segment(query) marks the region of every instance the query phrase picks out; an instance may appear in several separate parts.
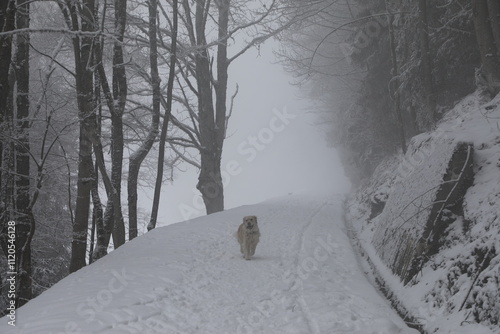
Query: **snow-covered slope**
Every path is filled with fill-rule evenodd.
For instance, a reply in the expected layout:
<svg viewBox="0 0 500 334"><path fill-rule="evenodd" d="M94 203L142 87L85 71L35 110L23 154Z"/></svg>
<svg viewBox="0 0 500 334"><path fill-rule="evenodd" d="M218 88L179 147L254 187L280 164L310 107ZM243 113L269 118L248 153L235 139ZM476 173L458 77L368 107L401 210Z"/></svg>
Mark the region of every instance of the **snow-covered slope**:
<svg viewBox="0 0 500 334"><path fill-rule="evenodd" d="M492 100L477 92L465 98L448 112L435 130L413 137L406 156L391 157L381 164L369 182L361 187L351 198L346 206L347 217L359 239L359 243L378 271L379 280L383 281L397 303L412 315L428 333L477 334L500 334L500 139L500 95ZM471 142L474 146L474 181L464 197L462 213L449 215L449 225L444 233L438 253L429 257L419 273L406 286L388 269L387 262L381 261L380 252L376 251L373 244L378 224L383 223L388 215L372 210L383 202L389 204L391 196L400 196L399 203L406 206L415 205L417 199L420 206L420 199L436 185L435 179L440 159L435 158L436 153L441 154L440 150L448 148L442 142ZM414 182L403 182L398 185L409 188L405 192L395 191L399 180L408 181L412 172ZM404 207L400 207L396 212L402 212ZM394 247L393 252L401 250Z"/></svg>
<svg viewBox="0 0 500 334"><path fill-rule="evenodd" d="M54 333L197 333L201 334L270 333L314 333L347 333L372 334L419 333L407 327L366 279L359 265L346 234L341 212L341 197L316 198L294 195L236 209L157 229L128 243L99 261L69 276L17 311L16 327L9 326L5 317L0 320L0 333L47 334ZM253 260L245 261L240 254L234 233L244 215L258 215L262 237Z"/></svg>

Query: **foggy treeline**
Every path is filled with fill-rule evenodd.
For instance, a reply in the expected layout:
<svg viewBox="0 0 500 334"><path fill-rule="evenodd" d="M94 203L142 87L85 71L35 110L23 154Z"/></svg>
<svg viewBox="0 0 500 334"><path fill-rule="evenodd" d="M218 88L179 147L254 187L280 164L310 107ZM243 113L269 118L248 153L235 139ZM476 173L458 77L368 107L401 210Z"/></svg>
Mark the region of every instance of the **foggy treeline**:
<svg viewBox="0 0 500 334"><path fill-rule="evenodd" d="M298 23L281 36L284 46L279 55L288 69L295 74L297 83L304 86L311 98L319 101L320 108L327 113L332 125L329 137L341 153L341 159L351 181L356 182L370 175L382 159L398 152L405 152L409 140L417 134L433 129L444 113L465 96L479 88L483 90L485 95L494 95L499 92L500 28L500 2L492 0L439 0L435 1L381 0L357 0L351 1L306 1L311 6L324 7L320 14L312 16ZM304 2L297 0L296 5Z"/></svg>
<svg viewBox="0 0 500 334"><path fill-rule="evenodd" d="M174 177L175 166L184 161L199 169L198 187L208 213L224 210L221 162L226 129L239 88L229 86L229 68L242 54L272 38L277 38L283 45L277 55L287 69L295 74L297 82L322 104L332 118L332 138L342 154L343 161L353 178L368 176L383 157L406 149L406 143L413 135L431 129L453 103L479 86L489 95L499 91L500 6L496 0L409 1L299 0L242 1L238 0L109 0L63 0L45 1L5 0L0 3L0 200L1 245L4 255L1 259L2 305L6 302L9 243L8 224L13 221L16 227L15 265L18 307L22 305L65 276L106 255L108 250L119 246L156 226L162 183ZM150 214L139 211L136 192L141 185L155 189Z"/></svg>

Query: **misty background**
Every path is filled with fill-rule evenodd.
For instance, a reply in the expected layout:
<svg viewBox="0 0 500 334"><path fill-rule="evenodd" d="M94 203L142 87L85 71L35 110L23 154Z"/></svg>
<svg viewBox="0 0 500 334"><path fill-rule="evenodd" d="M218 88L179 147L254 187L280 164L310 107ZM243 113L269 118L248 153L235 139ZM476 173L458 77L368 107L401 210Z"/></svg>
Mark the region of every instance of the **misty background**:
<svg viewBox="0 0 500 334"><path fill-rule="evenodd" d="M229 121L222 159L223 172L229 161L238 162L237 174L225 179L225 209L260 202L270 198L293 193L314 191L319 192L344 193L350 189L350 184L345 175L336 150L327 140L327 132L331 130L331 124L324 124L329 113L306 97L308 87L294 86L292 76L284 71L281 64L277 63L274 51L280 45L271 39L259 47L251 49L234 63L230 69L229 95L233 95L236 83L240 86L234 102L234 111ZM157 225L162 226L204 215L206 214L201 196L196 187L199 171L193 166L183 162L179 169L174 171L174 182L166 181L162 191ZM276 111L294 116L281 132L275 132L268 144L266 130L261 136L266 142L257 144L262 150L253 149L257 154L246 153L254 147L249 140L250 136L258 138L259 133L265 128L269 128ZM143 187L139 197L140 205L146 213L149 209L152 197L152 189ZM282 122L277 121L276 126L281 128ZM241 144L243 149L237 150Z"/></svg>

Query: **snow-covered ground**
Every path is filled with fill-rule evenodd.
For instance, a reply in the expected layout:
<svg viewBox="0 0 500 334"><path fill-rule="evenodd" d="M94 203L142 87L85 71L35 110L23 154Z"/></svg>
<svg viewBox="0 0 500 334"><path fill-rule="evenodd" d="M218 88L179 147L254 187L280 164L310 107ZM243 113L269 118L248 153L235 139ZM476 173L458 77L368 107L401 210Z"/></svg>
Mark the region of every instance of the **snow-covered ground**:
<svg viewBox="0 0 500 334"><path fill-rule="evenodd" d="M321 196L291 195L254 205L240 207L228 211L157 229L128 243L99 261L67 277L17 311L15 327L10 326L6 317L0 319L0 333L46 334L79 333L191 333L210 334L260 333L279 334L310 333L393 334L398 333L413 334L418 332L407 327L365 277L350 243L342 217L342 196ZM244 215L257 215L262 236L254 258L246 262L240 254L234 233Z"/></svg>
<svg viewBox="0 0 500 334"><path fill-rule="evenodd" d="M384 281L394 300L415 318L428 333L473 334L500 334L500 130L500 94L494 99L487 98L478 91L466 97L445 115L434 131L418 135L411 140L406 157L390 157L379 166L368 184L362 185L346 205L346 214L364 254L369 257L378 274L378 279ZM465 195L462 216L452 216L453 221L445 232L439 253L430 257L419 273L406 286L388 269L387 262L382 261L373 244L377 224L387 219L384 213L372 218L372 202L389 202L390 196L399 196L398 201L401 205L396 211L402 213L417 198L429 191L436 183L435 167L441 160L434 157L442 149L450 146L445 142L463 142L472 143L474 147L474 182ZM407 188L405 192L393 190L402 186ZM401 250L393 246L394 253ZM428 180L434 180L434 185L430 184Z"/></svg>

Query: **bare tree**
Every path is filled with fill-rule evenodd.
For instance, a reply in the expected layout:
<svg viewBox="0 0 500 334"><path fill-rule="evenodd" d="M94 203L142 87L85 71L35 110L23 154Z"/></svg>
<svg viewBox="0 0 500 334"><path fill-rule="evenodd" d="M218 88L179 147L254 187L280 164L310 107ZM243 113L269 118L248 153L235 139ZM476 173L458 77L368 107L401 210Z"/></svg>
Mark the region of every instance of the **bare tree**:
<svg viewBox="0 0 500 334"><path fill-rule="evenodd" d="M252 9L247 2L223 0L212 2L208 0L194 1L182 0L183 13L181 19L186 36L182 44L183 52L192 52L183 59L183 65L180 71L182 81L181 96L185 100L183 104L187 110L191 124L182 124L172 117L172 122L188 135L186 143L200 152L200 171L197 186L202 195L207 214L213 213L224 209L224 193L221 175L221 160L228 119L231 113L228 103L227 93L228 87L228 73L231 63L251 48L255 47L289 27L293 20L283 21L279 20L278 1L273 1L266 6L262 5ZM245 29L249 31L253 29L257 31L249 41L243 41L235 35ZM230 40L239 41L244 45L231 56L228 44ZM196 109L186 100L189 89L197 101ZM236 19L246 17L242 23Z"/></svg>
<svg viewBox="0 0 500 334"><path fill-rule="evenodd" d="M160 119L160 100L161 96L160 87L160 78L158 68L157 21L157 4L156 0L150 0L148 3L149 16L148 25L149 51L150 73L149 81L152 88L152 115L151 122L146 138L136 151L132 153L129 159L129 170L127 187L128 195L129 225L129 241L138 236L137 213L137 193L139 172L142 164L152 147L158 135L158 130Z"/></svg>
<svg viewBox="0 0 500 334"><path fill-rule="evenodd" d="M113 48L112 92L108 82L103 62L102 47L101 43L95 48L99 81L111 116L111 177L109 177L104 165L104 157L99 139L94 145L94 150L96 154L96 159L104 181L108 198L108 202L103 219L103 237L98 232L96 250L93 258L98 259L106 254L111 235L113 238L113 244L116 249L125 243L125 227L121 204L121 188L124 144L123 127L123 115L126 105L128 88L125 65L123 44L126 22L127 0L116 0L114 4L114 13L115 39ZM102 166L98 161L102 161Z"/></svg>
<svg viewBox="0 0 500 334"><path fill-rule="evenodd" d="M112 136L112 164L111 177L114 190L118 199L121 199L121 189L124 141L123 136L123 115L126 103L128 87L125 68L124 49L123 45L127 14L127 0L115 0L114 12L115 16L115 39L113 49L113 98L116 106L112 109L111 118L112 122L111 126ZM114 247L116 248L125 243L125 230L121 206L121 201L118 201L112 205L120 207L115 211L119 211L119 217L115 217L112 231Z"/></svg>
<svg viewBox="0 0 500 334"><path fill-rule="evenodd" d="M87 34L81 35L76 33L72 36L75 70L76 92L80 125L79 142L79 152L77 194L75 212L75 219L73 225L72 248L70 267L70 272L75 272L86 265L87 239L87 232L89 220L90 196L93 181L91 177L93 165L92 156L92 135L95 131L95 121L93 117L95 106L92 64L93 54L92 48L94 41L92 36ZM63 3L59 3L63 16L70 31L79 32L93 32L95 28L94 16L95 10L95 0L83 0L79 2L67 0Z"/></svg>

